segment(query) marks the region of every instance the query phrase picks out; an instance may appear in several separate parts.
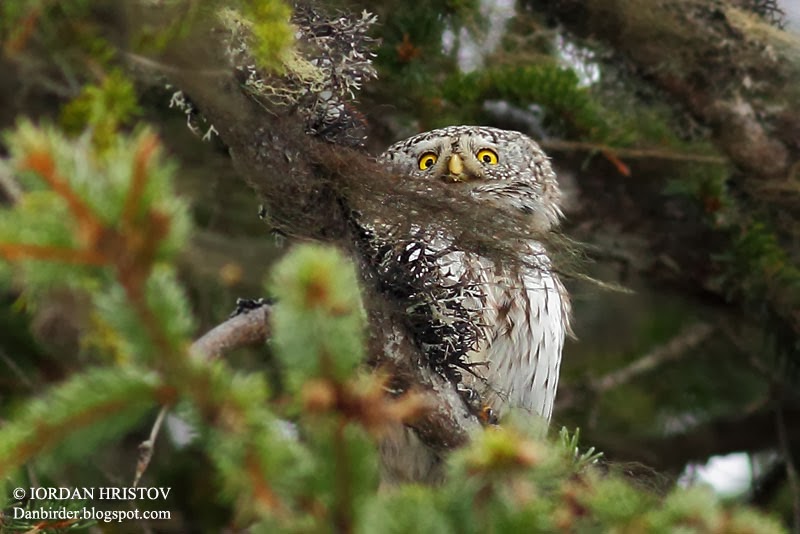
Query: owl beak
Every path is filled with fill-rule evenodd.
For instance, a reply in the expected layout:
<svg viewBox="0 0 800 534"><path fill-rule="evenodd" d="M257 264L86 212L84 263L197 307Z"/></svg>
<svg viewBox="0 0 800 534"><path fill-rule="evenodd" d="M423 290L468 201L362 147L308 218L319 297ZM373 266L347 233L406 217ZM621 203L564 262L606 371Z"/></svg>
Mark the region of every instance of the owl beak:
<svg viewBox="0 0 800 534"><path fill-rule="evenodd" d="M447 162L449 175L444 177L446 179L453 182L466 181L467 177L464 173L464 166L463 161L458 154L453 154Z"/></svg>
<svg viewBox="0 0 800 534"><path fill-rule="evenodd" d="M448 162L448 169L451 174L457 176L463 173L463 162L458 154L453 154L450 158Z"/></svg>

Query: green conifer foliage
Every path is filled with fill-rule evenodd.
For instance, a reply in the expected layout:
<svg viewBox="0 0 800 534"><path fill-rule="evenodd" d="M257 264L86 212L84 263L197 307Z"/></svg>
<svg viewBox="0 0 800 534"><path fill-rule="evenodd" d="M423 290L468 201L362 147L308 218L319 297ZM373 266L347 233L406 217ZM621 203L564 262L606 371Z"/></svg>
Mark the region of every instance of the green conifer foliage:
<svg viewBox="0 0 800 534"><path fill-rule="evenodd" d="M59 125L24 119L4 134L0 173L18 187L0 207L0 285L26 312L46 307L53 292L68 291L85 299L88 317L80 334L80 354L65 374L13 391L15 396L0 406L0 497L6 510L14 504L9 489L34 485L30 473L47 482L73 484L75 467L89 467L100 451L113 448L125 466L112 473L116 485L127 485L137 468L144 484L157 484L165 470L139 468L130 442L143 442L159 408L171 411L191 426L195 437L184 449L162 438L153 454L164 464L193 461L191 486L213 481L213 503L175 504L173 529L247 529L254 532L462 533L509 532L783 532L773 518L719 499L708 489L675 487L662 496L625 476L565 429L554 439L519 413L475 433L469 445L447 456L447 479L441 486L380 488L377 444L389 427L411 422L425 410L424 392L395 397L385 379L364 368L367 321L354 262L338 249L322 244L293 246L273 268L264 288L272 297L269 348L279 364L281 388L272 388L262 365L248 371L197 348L198 318L177 264L195 232L186 200L174 191L179 165L169 158L153 128L137 122L145 113L124 61L149 61L167 72L171 65L136 55L138 51L165 51L201 21L247 34L229 42L244 48L220 53L246 55L277 80L289 64L300 70L280 80L288 86L301 77L310 84L295 94L315 99L312 81L341 65L315 66L294 49L295 30L290 23L291 8L282 1L151 2L182 16L147 25L136 18L127 49L104 31L97 3L75 0L60 2L9 0L0 3L0 35L5 52L52 50L61 75L79 73L80 84L59 112ZM663 136L666 146L687 146L658 118L638 128L626 114L612 112L566 68L552 64L501 64L470 74L438 68L450 61L440 49L442 33L475 22L479 1L443 1L403 12L391 22L381 54L383 65L403 74L395 87L408 92L403 102L427 102L425 110L440 106L444 113L426 121L475 119L486 99L503 99L522 108L537 102L557 129L585 141L623 146ZM676 190L717 206L714 224L735 233L719 282L732 298L756 306L760 293L772 294L784 315L795 313L800 275L772 229L759 223L741 229L729 219L737 205L727 193L727 167L713 160L714 170L684 176ZM0 516L0 530L56 531L89 526L84 521L61 525L13 519L7 512ZM635 409L657 417L669 412L653 398L622 392L618 414ZM225 510L208 524L192 523L192 516L212 504ZM59 37L83 27L72 46L58 48ZM3 310L1 323L26 328L18 316ZM91 486L110 485L98 472L86 469ZM372 18L365 13L353 34L362 37ZM280 142L280 131L264 135L265 144ZM357 66L362 74L372 69L366 54ZM360 83L339 87L343 96L359 88ZM149 2L126 3L133 14ZM88 63L102 73L79 70ZM325 26L309 11L317 29ZM289 150L280 157L299 157Z"/></svg>
<svg viewBox="0 0 800 534"><path fill-rule="evenodd" d="M287 369L300 373L297 377L290 375L289 379L292 389L296 391L302 383L312 377L344 382L364 358L363 341L364 316L359 297L355 273L351 264L333 249L317 247L302 247L287 256L275 269L270 287L272 293L281 304L273 314L273 340ZM292 361L283 360L290 357Z"/></svg>

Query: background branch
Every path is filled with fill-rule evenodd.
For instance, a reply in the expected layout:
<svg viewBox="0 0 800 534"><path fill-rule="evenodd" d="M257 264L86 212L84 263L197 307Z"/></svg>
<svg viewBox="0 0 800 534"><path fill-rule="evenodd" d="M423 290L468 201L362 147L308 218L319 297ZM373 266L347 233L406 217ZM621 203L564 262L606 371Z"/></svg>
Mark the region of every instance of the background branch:
<svg viewBox="0 0 800 534"><path fill-rule="evenodd" d="M779 432L774 405L767 405L744 415L732 417L722 417L705 422L681 432L662 437L644 438L631 438L621 442L612 436L597 433L594 438L594 443L599 450L615 452L606 455L613 460L627 460L641 462L658 470L679 473L688 462L704 462L711 456L728 454L735 452L757 452L774 447ZM787 439L793 442L800 439L800 409L786 406L783 410Z"/></svg>
<svg viewBox="0 0 800 534"><path fill-rule="evenodd" d="M687 352L701 343L714 331L713 327L704 323L697 323L687 327L669 341L626 366L607 374L592 382L590 387L596 394L601 394L671 361L684 356Z"/></svg>
<svg viewBox="0 0 800 534"><path fill-rule="evenodd" d="M591 397L595 399L603 394L663 365L676 360L688 354L691 350L708 338L715 331L714 327L705 323L695 323L685 328L670 340L625 366L590 381L588 385L582 385L568 389L564 387L557 402L557 410L565 410L578 404L587 402L587 398ZM589 404L596 404L593 399Z"/></svg>

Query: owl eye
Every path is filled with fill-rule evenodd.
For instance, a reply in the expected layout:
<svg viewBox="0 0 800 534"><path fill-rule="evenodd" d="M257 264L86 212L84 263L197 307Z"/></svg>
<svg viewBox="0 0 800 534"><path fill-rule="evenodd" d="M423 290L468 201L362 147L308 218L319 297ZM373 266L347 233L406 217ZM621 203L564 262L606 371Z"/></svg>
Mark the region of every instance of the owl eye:
<svg viewBox="0 0 800 534"><path fill-rule="evenodd" d="M420 169L425 170L429 168L435 164L438 158L436 154L432 152L426 152L419 158L418 163Z"/></svg>
<svg viewBox="0 0 800 534"><path fill-rule="evenodd" d="M477 159L482 162L487 164L494 165L498 164L498 156L496 152L490 149L481 149L476 155Z"/></svg>

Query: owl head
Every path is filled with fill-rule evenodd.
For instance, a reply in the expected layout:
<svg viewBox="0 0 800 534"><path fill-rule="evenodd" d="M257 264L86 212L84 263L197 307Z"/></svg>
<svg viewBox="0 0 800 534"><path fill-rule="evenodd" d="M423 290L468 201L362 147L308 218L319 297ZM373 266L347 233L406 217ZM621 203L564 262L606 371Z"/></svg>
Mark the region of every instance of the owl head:
<svg viewBox="0 0 800 534"><path fill-rule="evenodd" d="M519 210L527 214L540 216L548 227L556 224L561 216L560 205L561 195L556 178L547 156L533 140L519 132L480 126L453 126L422 133L393 144L381 155L381 160L390 165L394 171L408 177L430 180L456 187L465 187L475 199L490 202L499 207Z"/></svg>

